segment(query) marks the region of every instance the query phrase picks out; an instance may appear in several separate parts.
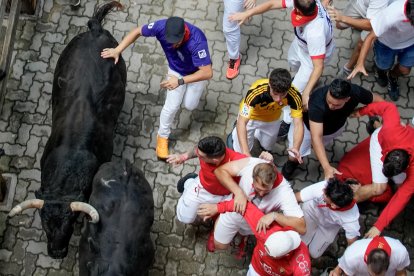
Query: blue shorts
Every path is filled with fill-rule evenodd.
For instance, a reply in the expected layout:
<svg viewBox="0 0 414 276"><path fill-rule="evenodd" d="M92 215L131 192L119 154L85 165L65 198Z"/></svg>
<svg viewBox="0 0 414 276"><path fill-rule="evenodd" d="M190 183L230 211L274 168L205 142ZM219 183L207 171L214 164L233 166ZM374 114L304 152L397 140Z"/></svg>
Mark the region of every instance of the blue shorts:
<svg viewBox="0 0 414 276"><path fill-rule="evenodd" d="M399 64L405 67L410 68L414 66L414 44L406 48L400 49L392 49L382 43L377 39L374 43L374 50L375 58L374 56L376 66L382 70L387 70L391 69L394 64L396 55L397 56Z"/></svg>

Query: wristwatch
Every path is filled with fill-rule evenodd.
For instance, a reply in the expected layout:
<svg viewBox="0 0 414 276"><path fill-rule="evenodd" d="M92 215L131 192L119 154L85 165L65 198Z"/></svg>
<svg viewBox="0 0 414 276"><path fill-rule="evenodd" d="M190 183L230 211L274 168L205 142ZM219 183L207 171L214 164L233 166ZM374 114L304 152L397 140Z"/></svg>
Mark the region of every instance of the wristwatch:
<svg viewBox="0 0 414 276"><path fill-rule="evenodd" d="M178 85L180 86L184 84L185 83L183 78L179 78L178 81Z"/></svg>

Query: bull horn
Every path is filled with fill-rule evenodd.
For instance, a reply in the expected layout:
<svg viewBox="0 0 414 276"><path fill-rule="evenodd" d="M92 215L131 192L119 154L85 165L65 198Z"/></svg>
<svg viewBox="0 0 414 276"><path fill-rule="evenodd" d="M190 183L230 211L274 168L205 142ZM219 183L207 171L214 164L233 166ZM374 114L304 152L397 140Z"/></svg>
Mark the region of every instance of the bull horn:
<svg viewBox="0 0 414 276"><path fill-rule="evenodd" d="M99 222L99 215L97 211L94 207L87 203L83 202L71 202L70 206L73 212L79 211L88 214L91 218L91 223L95 223Z"/></svg>
<svg viewBox="0 0 414 276"><path fill-rule="evenodd" d="M31 200L27 200L17 205L9 212L8 216L11 217L15 216L15 215L20 213L25 210L31 208L35 208L40 209L42 208L44 204L44 200L38 199L29 199Z"/></svg>

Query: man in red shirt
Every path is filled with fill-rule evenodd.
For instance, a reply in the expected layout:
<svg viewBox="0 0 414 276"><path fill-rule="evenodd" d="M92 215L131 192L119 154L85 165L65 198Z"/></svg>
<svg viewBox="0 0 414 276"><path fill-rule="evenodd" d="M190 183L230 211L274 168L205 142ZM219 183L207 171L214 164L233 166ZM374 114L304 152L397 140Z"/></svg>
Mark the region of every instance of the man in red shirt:
<svg viewBox="0 0 414 276"><path fill-rule="evenodd" d="M406 178L391 199L372 228L367 232L366 237L374 237L379 235L382 231L404 208L409 201L414 192L414 128L408 125L407 126L401 125L399 112L397 108L393 103L385 102L379 102L370 104L362 108L357 112L356 116L370 115L368 116L378 115L382 117L383 121L383 125L378 134L378 141L382 149L383 173L388 178L399 174L402 172L406 172ZM370 191L374 197L375 193L374 185L367 185L364 190L369 196Z"/></svg>
<svg viewBox="0 0 414 276"><path fill-rule="evenodd" d="M309 253L305 244L301 242L299 234L288 227L282 227L274 221L267 230L266 225L260 222L264 214L253 204L248 201L244 217L254 233L257 241L254 249L250 266L247 275L255 276L258 275L262 276L267 275L285 275L306 276L311 275L311 265ZM233 211L234 205L234 200L217 203L219 204L202 204L198 210L198 214L205 219L212 217L219 213L229 212Z"/></svg>
<svg viewBox="0 0 414 276"><path fill-rule="evenodd" d="M177 189L182 195L179 200L177 206L177 218L180 222L188 224L193 223L197 216L197 210L200 204L205 203L217 203L229 198L229 195L233 194L235 202L234 211L243 213L246 207L247 202L247 198L243 191L238 185L239 177L234 178L235 182L222 186L214 174L215 169L224 164L231 161L242 159L248 156L236 152L226 147L224 142L221 138L214 136L210 136L204 138L199 141L198 145L186 153L169 155L166 162L176 165L181 164L185 161L192 158L198 157L200 164L200 171L198 176L194 173L188 174L177 182ZM267 160L274 161L271 153L263 152L260 157ZM213 230L209 238L210 244L214 245ZM214 251L214 246L210 246L209 251Z"/></svg>

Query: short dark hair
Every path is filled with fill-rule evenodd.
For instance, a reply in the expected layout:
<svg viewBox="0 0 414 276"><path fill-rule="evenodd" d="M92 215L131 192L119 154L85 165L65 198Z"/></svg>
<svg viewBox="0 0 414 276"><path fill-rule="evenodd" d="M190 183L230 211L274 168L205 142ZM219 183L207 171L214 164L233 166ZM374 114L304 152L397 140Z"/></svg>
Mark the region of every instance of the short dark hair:
<svg viewBox="0 0 414 276"><path fill-rule="evenodd" d="M390 259L389 261L389 256L386 252L386 251L380 248L376 248L371 251L368 256L367 260L367 264L370 268L373 273L378 274L382 273L388 270Z"/></svg>
<svg viewBox="0 0 414 276"><path fill-rule="evenodd" d="M387 177L392 177L399 174L407 169L409 162L410 156L406 150L400 149L394 149L387 153L384 160L383 167L383 174Z"/></svg>
<svg viewBox="0 0 414 276"><path fill-rule="evenodd" d="M406 6L405 13L407 14L405 14L406 16L409 20L412 26L413 24L414 26L414 9L411 8L414 6L414 0L408 0Z"/></svg>
<svg viewBox="0 0 414 276"><path fill-rule="evenodd" d="M350 97L351 90L351 86L350 82L345 80L339 79L334 79L331 83L329 87L329 92L332 97L336 99L344 99Z"/></svg>
<svg viewBox="0 0 414 276"><path fill-rule="evenodd" d="M269 85L274 93L283 93L287 92L290 88L292 83L292 80L291 75L288 70L281 68L277 68L271 71L269 78Z"/></svg>
<svg viewBox="0 0 414 276"><path fill-rule="evenodd" d="M316 9L316 1L314 0L294 0L294 7L300 11L303 15L308 16L313 15Z"/></svg>
<svg viewBox="0 0 414 276"><path fill-rule="evenodd" d="M208 158L211 158L220 157L224 155L226 151L226 146L223 140L220 138L216 136L210 136L203 138L199 141L198 145L198 149L200 150L207 155Z"/></svg>
<svg viewBox="0 0 414 276"><path fill-rule="evenodd" d="M336 205L341 208L349 205L353 201L353 197L354 197L353 191L350 186L346 183L334 177L335 178L330 178L327 183L327 185L325 189L325 195Z"/></svg>

